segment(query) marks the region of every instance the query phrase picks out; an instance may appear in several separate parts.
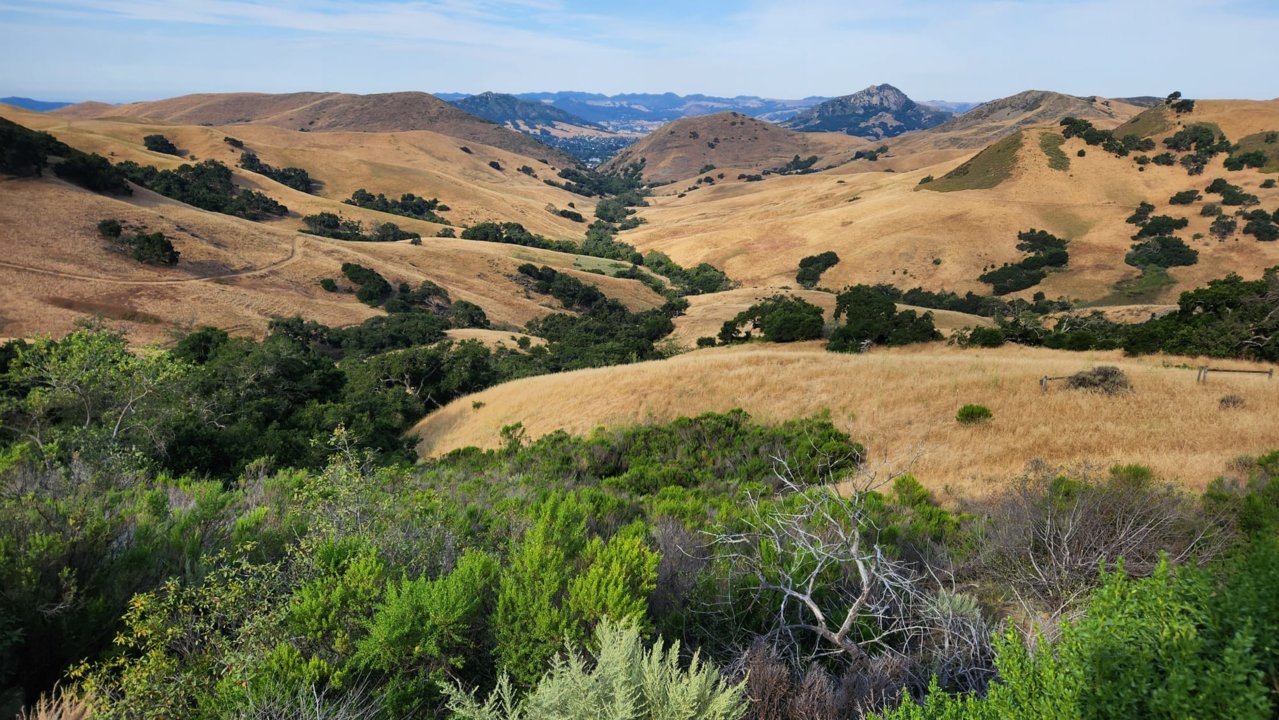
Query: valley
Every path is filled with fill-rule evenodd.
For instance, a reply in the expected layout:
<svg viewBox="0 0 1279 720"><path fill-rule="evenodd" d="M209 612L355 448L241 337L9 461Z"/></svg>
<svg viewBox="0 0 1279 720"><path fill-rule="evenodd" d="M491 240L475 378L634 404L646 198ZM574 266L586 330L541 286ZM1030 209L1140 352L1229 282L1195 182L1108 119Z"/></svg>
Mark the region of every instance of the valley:
<svg viewBox="0 0 1279 720"><path fill-rule="evenodd" d="M684 93L535 92L507 85L506 55L484 80L510 92L200 92L138 103L51 103L16 95L0 106L0 629L0 719L198 718L202 720L792 719L972 720L1093 717L1272 718L1279 701L1279 469L1279 100L1080 95L1031 88L986 102L916 101L890 83L800 98ZM568 14L560 4L411 4L359 10L451 37L499 16L514 48L556 18L600 32L613 9ZM344 19L342 44L366 31L340 4L282 10L252 2L205 8L193 22L257 37L276 21L313 30ZM585 39L551 36L515 60L532 68ZM612 48L622 57L641 45L639 29ZM244 4L265 27L235 26ZM461 42L456 67L481 61ZM644 54L655 76L668 57Z"/></svg>

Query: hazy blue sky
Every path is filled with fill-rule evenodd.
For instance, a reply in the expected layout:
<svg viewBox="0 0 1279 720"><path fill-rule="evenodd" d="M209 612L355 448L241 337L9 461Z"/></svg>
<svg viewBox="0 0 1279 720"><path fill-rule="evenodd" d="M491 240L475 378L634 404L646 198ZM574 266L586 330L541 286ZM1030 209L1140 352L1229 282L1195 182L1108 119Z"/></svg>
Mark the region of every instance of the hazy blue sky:
<svg viewBox="0 0 1279 720"><path fill-rule="evenodd" d="M0 95L116 101L161 98L190 92L332 90L364 93L399 90L479 92L484 91L588 90L607 93L672 91L793 97L846 94L880 81L895 84L917 99L984 100L1031 88L1116 96L1183 91L1187 96L1271 98L1279 95L1279 0L915 0L864 2L853 0L649 0L645 2L595 2L563 0L0 0Z"/></svg>

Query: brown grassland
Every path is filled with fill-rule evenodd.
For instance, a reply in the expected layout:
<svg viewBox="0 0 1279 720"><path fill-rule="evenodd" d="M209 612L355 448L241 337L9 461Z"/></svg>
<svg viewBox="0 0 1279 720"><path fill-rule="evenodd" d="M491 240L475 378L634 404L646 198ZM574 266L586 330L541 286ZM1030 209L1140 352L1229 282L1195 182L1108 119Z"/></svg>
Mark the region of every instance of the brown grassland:
<svg viewBox="0 0 1279 720"><path fill-rule="evenodd" d="M1019 347L964 351L940 343L854 355L828 353L815 343L787 347L764 344L702 350L660 361L531 378L504 384L454 402L424 419L415 429L422 455L438 455L463 446L497 447L502 426L521 422L532 439L560 429L583 434L597 427L649 422L741 407L763 422L775 422L829 410L832 421L867 446L871 460L909 467L932 490L957 496L985 493L1014 478L1032 458L1071 467L1087 463L1103 470L1116 463L1142 463L1161 476L1198 489L1226 470L1235 457L1274 450L1279 439L1279 380L1253 375L1211 375L1204 385L1195 384L1197 360L1171 357L1125 358L1118 352L1070 353ZM1131 377L1133 392L1114 397L1068 390L1055 383L1043 394L1037 381L1045 375L1064 375L1100 365L1117 365ZM956 423L955 412L967 402L987 405L994 420L977 427ZM1245 398L1243 408L1221 409L1220 398L1228 393ZM1264 368L1250 363L1213 361L1213 367Z"/></svg>
<svg viewBox="0 0 1279 720"><path fill-rule="evenodd" d="M487 311L494 330L454 330L450 337L515 348L527 321L561 309L555 300L528 291L515 278L522 263L546 264L581 278L634 309L656 308L664 299L638 282L610 277L624 263L513 246L435 237L443 226L340 204L358 187L395 197L408 192L442 199L456 228L487 220L514 221L552 239L582 239L586 227L551 212L573 206L590 219L595 201L544 184L561 165L449 134L466 131L447 110L423 108L421 129L354 133L351 116L321 112L325 105L246 96L226 106L202 105L199 99L122 110L94 106L45 115L0 106L0 114L84 150L170 169L198 157L235 165L239 154L222 139L237 137L270 165L302 167L323 183L312 196L236 168L236 184L261 190L290 207L289 217L261 223L200 211L139 188L130 199L98 196L53 178L0 180L0 336L63 335L86 317L101 316L139 343L162 341L173 331L209 323L236 333L261 335L271 317L295 315L340 327L377 315L348 292L327 293L317 284L351 261L372 267L394 283L430 280ZM1021 259L1015 233L1033 226L1070 239L1070 264L1030 290L1099 305L1111 317L1135 322L1165 311L1178 293L1234 271L1250 278L1279 262L1279 245L1239 235L1221 242L1209 236L1200 205L1169 206L1168 197L1223 177L1257 195L1267 211L1279 207L1279 189L1260 188L1267 172L1225 172L1220 155L1196 178L1177 167L1137 166L1071 139L1059 144L1069 168L1053 170L1040 135L1061 133L1051 115L1069 107L1104 127L1125 126L1160 138L1190 122L1215 122L1233 141L1279 128L1279 101L1204 101L1180 118L1107 101L1045 94L1018 96L979 123L957 121L889 141L890 153L876 162L852 161L814 174L738 182L736 175L782 164L795 155L820 154L819 168L846 160L870 142L841 135L801 134L729 113L680 121L637 144L615 166L645 156L649 175L672 180L639 213L646 223L619 236L643 251L661 250L684 266L710 261L740 285L736 290L693 297L669 344L687 349L758 300L783 291L833 311L834 294L795 288L799 259L833 249L842 259L820 279L823 289L868 282L988 294L977 278L987 267ZM1279 447L1279 382L1256 376L1213 375L1205 386L1194 383L1196 358L1126 358L1117 352L1074 353L1018 347L964 351L939 343L853 355L827 353L815 342L788 347L756 343L687 353L666 360L518 380L463 398L424 419L413 431L425 456L469 445L496 447L502 426L522 422L532 437L741 407L768 423L825 411L878 459L911 466L922 482L944 495L980 494L1016 476L1032 457L1062 465L1144 463L1164 477L1200 489L1239 456ZM1201 254L1197 265L1172 269L1172 284L1148 297L1125 299L1115 288L1138 273L1123 262L1135 229L1123 221L1142 199L1191 223L1180 235ZM1019 131L1029 140L1007 155L1007 177L985 189L921 190L920 179L941 176L974 157L984 144ZM183 256L175 268L141 266L98 237L94 226L106 217L166 233ZM390 222L423 234L422 244L340 242L299 233L302 215L335 211L368 224ZM1039 377L1072 373L1101 364L1120 366L1132 379L1134 392L1117 398L1039 387ZM976 427L957 424L954 412L966 402L988 405L995 419ZM992 321L959 313L933 311L943 333ZM142 138L162 132L193 159L147 152ZM726 178L686 192L705 163ZM323 115L325 132L298 132L292 122ZM1222 409L1219 399L1229 393L1245 399L1242 408ZM260 121L240 123L238 113L254 107ZM197 117L227 120L231 125L200 126ZM448 122L434 127L424 119L438 111ZM396 119L380 105L371 110L389 124Z"/></svg>
<svg viewBox="0 0 1279 720"><path fill-rule="evenodd" d="M440 198L452 208L446 215L458 227L489 219L521 222L532 231L560 239L580 238L585 229L546 210L583 199L515 171L527 158L473 143L471 154L461 152L457 139L424 131L400 133L300 133L267 126L224 128L160 125L140 121L74 120L0 107L3 117L49 132L76 148L166 168L191 161L144 150L141 138L159 131L198 159L217 159L233 167L239 156L222 138L231 133L273 166L301 166L324 183L317 196L298 192L261 176L235 169L236 183L265 192L291 208L289 217L268 222L253 222L189 207L138 187L132 197L112 198L91 193L46 175L39 179L0 179L0 235L6 250L0 261L0 335L64 334L80 320L96 315L121 324L136 342L157 341L173 330L209 323L239 333L261 334L272 317L298 315L335 326L357 323L376 313L348 293L330 294L317 285L323 277L341 278L341 263L353 262L373 267L394 283L431 280L446 288L453 298L480 304L495 324L516 329L535 317L561 310L556 300L526 292L514 279L518 265L528 262L549 265L587 280L634 309L654 308L663 299L638 282L585 273L581 268L600 266L598 259L522 247L435 237L441 225L354 207L339 202L360 187L394 197L406 192ZM423 244L341 242L298 233L301 215L324 211L337 212L370 225L389 221L423 234ZM175 268L139 265L96 235L96 223L108 217L169 235L182 258ZM501 162L504 173L487 166L490 159Z"/></svg>
<svg viewBox="0 0 1279 720"><path fill-rule="evenodd" d="M991 188L940 193L919 191L919 181L929 174L939 178L972 156L970 152L912 171L890 172L892 161L857 161L820 174L768 178L761 182L724 182L677 198L680 183L665 189L641 215L650 222L622 237L644 250L662 250L681 263L712 262L747 287L790 284L800 258L834 249L843 261L825 273L822 283L833 288L855 283L881 283L987 294L991 288L976 279L986 267L1019 260L1024 256L1015 248L1017 231L1039 227L1071 240L1069 266L1021 295L1042 291L1050 297L1066 296L1085 302L1112 297L1116 284L1139 273L1123 262L1136 228L1123 222L1141 200L1154 202L1158 213L1189 217L1190 226L1179 234L1201 254L1198 265L1172 269L1173 282L1157 300L1173 302L1178 293L1233 271L1250 278L1279 262L1279 243L1261 243L1240 234L1221 242L1207 234L1211 218L1199 216L1199 208L1215 195L1191 206L1169 206L1168 198L1178 191L1203 187L1220 176L1258 196L1264 209L1279 207L1279 188L1260 188L1268 174L1256 171L1228 172L1223 169L1224 156L1216 157L1201 176L1188 176L1183 168L1151 166L1141 173L1131 158L1117 158L1074 138L1061 145L1071 162L1069 171L1054 170L1037 142L1022 143L1009 179ZM1279 102L1205 101L1178 122L1216 122L1231 139L1247 136L1267 127L1279 129ZM1027 129L1027 137L1060 130L1053 124ZM922 139L928 132L903 136Z"/></svg>

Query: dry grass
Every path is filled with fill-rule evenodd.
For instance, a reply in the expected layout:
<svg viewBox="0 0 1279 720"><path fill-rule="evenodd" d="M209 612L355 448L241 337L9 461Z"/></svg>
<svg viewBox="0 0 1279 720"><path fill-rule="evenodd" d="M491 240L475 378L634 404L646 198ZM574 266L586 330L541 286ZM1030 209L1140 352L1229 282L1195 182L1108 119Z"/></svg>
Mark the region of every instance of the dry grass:
<svg viewBox="0 0 1279 720"><path fill-rule="evenodd" d="M784 165L797 155L804 158L814 155L819 156L818 168L846 162L851 159L857 149L871 147L872 141L837 133L804 133L791 131L774 124L732 112L680 119L666 125L624 150L605 164L604 169L620 169L643 159L645 178L661 181L694 180L703 166L714 165L716 170L701 175L725 175L724 180L734 180L741 172L754 173ZM685 188L687 182L678 182L674 187Z"/></svg>
<svg viewBox="0 0 1279 720"><path fill-rule="evenodd" d="M1178 191L1205 186L1213 177L1225 176L1261 198L1261 207L1279 206L1279 188L1260 189L1266 175L1253 170L1226 173L1219 155L1202 176L1188 177L1183 168L1150 166L1140 173L1131 158L1117 158L1092 147L1083 158L1074 156L1084 143L1075 137L1061 145L1072 164L1068 171L1050 169L1033 143L1023 144L1010 178L993 188L943 193L915 191L922 176L941 177L972 156L971 152L956 155L921 145L917 152L903 145L900 155L875 163L858 162L827 172L795 177L771 177L760 183L726 182L677 198L678 184L663 193L642 214L650 223L621 236L643 250L661 250L683 264L711 261L747 287L791 285L800 258L833 249L843 260L823 276L822 284L834 288L858 282L988 293L990 287L976 280L986 266L1021 260L1015 238L1017 231L1038 227L1072 240L1070 265L1022 295L1038 292L1092 302L1113 296L1116 284L1137 274L1123 262L1134 229L1124 221L1142 199L1156 203L1160 212L1189 217L1190 225L1180 235L1201 254L1199 264L1170 272L1175 282L1151 301L1166 304L1183 291L1232 272L1256 278L1264 268L1279 264L1279 243L1261 243L1242 235L1221 243L1207 235L1211 219L1198 215L1199 205L1168 208L1167 199ZM1231 138L1243 137L1264 125L1279 127L1279 101L1230 103L1205 101L1202 120L1218 123ZM1055 132L1055 125L1026 128L1026 133ZM934 158L934 164L919 166L908 159ZM914 166L919 169L893 173L877 171ZM923 143L925 133L917 133L913 143ZM1240 117L1229 114L1237 105Z"/></svg>
<svg viewBox="0 0 1279 720"><path fill-rule="evenodd" d="M88 701L68 692L60 690L55 690L53 695L42 695L35 705L19 713L16 720L90 720L94 715L92 706Z"/></svg>
<svg viewBox="0 0 1279 720"><path fill-rule="evenodd" d="M913 470L932 489L966 495L983 493L1018 473L1032 457L1059 464L1141 463L1196 490L1224 471L1234 457L1279 449L1279 383L1262 377L1214 375L1206 385L1195 384L1194 360L1175 358L1125 358L1117 353L1071 353L1015 347L983 351L961 351L938 344L859 355L832 354L809 344L805 348L761 345L700 351L664 361L539 377L504 384L451 404L423 420L416 428L422 454L433 455L468 445L497 447L501 426L521 421L534 438L561 428L579 434L597 427L666 420L679 416L742 407L764 422L775 422L828 409L835 422L869 447L873 457L903 461L918 456ZM1067 375L1097 365L1117 365L1131 378L1134 391L1119 398L1066 390L1056 384L1044 395L1037 382L1043 375ZM994 419L980 427L961 426L954 419L958 407L977 402L993 410ZM1244 398L1244 407L1222 411L1219 400L1226 393ZM1236 361L1229 366L1254 367Z"/></svg>
<svg viewBox="0 0 1279 720"><path fill-rule="evenodd" d="M440 197L454 209L447 216L460 223L495 218L524 222L531 230L559 238L581 237L583 227L549 214L544 206L584 200L518 173L513 169L532 160L473 143L473 155L461 153L456 139L429 133L298 133L265 126L213 128L108 120L76 121L4 108L0 112L22 124L49 130L74 147L172 168L184 160L145 151L142 136L161 131L185 151L233 165L238 157L221 138L232 133L274 165L299 165L327 183L318 197L300 193L253 174L236 170L237 182L263 190L291 207L291 217L260 224L202 211L140 189L131 198L111 198L90 193L55 179L0 179L0 234L7 252L0 260L0 294L7 336L66 333L81 319L97 315L120 323L138 343L162 339L173 329L209 323L238 333L261 334L272 317L298 315L334 326L357 323L377 313L348 294L330 294L318 288L320 278L340 278L341 263L354 262L372 267L394 282L417 283L427 278L446 288L453 298L480 304L494 323L515 328L561 307L549 297L531 294L512 279L519 264L535 261L575 275L636 310L658 306L663 299L640 283L581 272L593 259L514 246L433 238L440 226L340 204L357 186L394 196L404 192ZM392 221L425 235L421 247L403 243L348 243L297 234L300 215L327 210L370 222ZM168 234L182 255L175 269L142 266L96 236L96 223L105 217ZM501 174L486 165L497 158L508 170Z"/></svg>
<svg viewBox="0 0 1279 720"><path fill-rule="evenodd" d="M248 123L269 125L292 131L323 132L333 131L390 132L429 130L479 144L504 148L536 158L554 159L558 163L572 162L567 156L526 136L477 118L429 94L418 92L405 92L358 95L339 93L300 92L281 94L240 93L197 94L117 106L87 103L62 109L53 115L71 118L128 118L188 125L237 126Z"/></svg>

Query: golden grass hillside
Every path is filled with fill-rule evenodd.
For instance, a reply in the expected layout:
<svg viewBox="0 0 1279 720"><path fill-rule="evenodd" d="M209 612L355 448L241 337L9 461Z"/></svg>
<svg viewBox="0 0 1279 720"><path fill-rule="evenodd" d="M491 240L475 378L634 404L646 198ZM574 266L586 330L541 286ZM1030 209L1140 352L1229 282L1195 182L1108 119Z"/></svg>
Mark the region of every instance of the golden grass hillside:
<svg viewBox="0 0 1279 720"><path fill-rule="evenodd" d="M161 339L171 330L209 323L238 333L261 334L272 317L298 315L335 326L357 323L376 313L347 293L327 293L317 285L322 277L341 279L341 265L349 261L372 267L394 283L430 280L446 288L454 298L480 304L494 323L512 328L562 308L551 298L529 293L514 278L521 263L544 264L574 274L635 309L658 306L663 299L638 282L586 273L590 269L614 270L624 264L515 246L432 237L441 226L340 204L357 186L394 196L404 192L441 197L455 209L446 214L462 223L488 219L525 221L530 229L560 238L581 236L581 226L550 214L544 206L581 199L514 171L520 164L535 161L475 144L472 156L459 151L455 140L431 133L299 133L247 125L236 135L272 165L300 165L327 184L318 197L297 192L266 178L236 169L236 183L260 189L290 206L291 216L262 224L199 210L139 188L128 199L99 196L56 179L50 172L40 179L0 178L0 235L7 252L0 260L0 335L11 337L65 333L81 320L97 316L124 326L139 343ZM24 125L49 130L72 147L169 168L185 160L144 150L142 136L162 131L190 155L235 163L235 152L223 141L224 129L114 121L74 121L4 108L0 114ZM390 221L424 234L423 244L338 242L298 233L300 214L334 211L369 223ZM107 217L169 235L182 258L175 268L157 268L139 264L96 235L96 224ZM489 158L499 159L508 172L499 173L486 165Z"/></svg>
<svg viewBox="0 0 1279 720"><path fill-rule="evenodd" d="M804 158L814 155L819 157L817 168L848 162L858 149L872 147L871 141L836 133L800 133L735 112L724 112L672 121L620 152L603 166L605 170L620 170L634 163L644 162L644 178L662 182L693 179L700 174L725 175L723 179L732 180L742 173L749 174L784 165L797 155ZM714 166L713 172L701 172L706 166Z"/></svg>
<svg viewBox="0 0 1279 720"><path fill-rule="evenodd" d="M981 494L1017 475L1032 457L1061 465L1145 463L1162 476L1199 490L1239 456L1279 449L1279 377L1212 375L1206 385L1195 384L1195 361L1181 358L1125 358L1116 353L1068 353L1018 347L966 352L937 344L851 355L828 353L813 345L790 347L757 345L703 350L666 360L621 367L579 371L510 382L454 402L424 419L414 430L422 455L436 455L464 446L496 447L501 426L521 422L532 439L560 429L583 434L596 427L666 421L676 417L741 407L763 422L775 422L828 410L836 424L867 445L872 460L911 465L920 480L933 489L961 495ZM1068 374L1102 364L1119 366L1130 376L1134 391L1117 398L1068 390L1056 385L1042 394L1038 381L1042 376ZM983 426L963 426L954 420L957 409L968 402L990 407L994 420ZM1222 410L1219 399L1228 393L1245 398L1243 408ZM1228 362L1230 367L1258 367L1240 362Z"/></svg>
<svg viewBox="0 0 1279 720"><path fill-rule="evenodd" d="M429 130L464 140L501 148L531 157L568 163L572 160L566 155L529 137L473 116L430 94L419 92L399 92L362 95L330 92L300 92L283 94L241 93L194 94L161 100L114 106L93 102L74 105L55 111L55 115L79 119L106 118L131 118L187 125L233 126L248 124L268 125L294 131L319 132L337 131L386 132Z"/></svg>
<svg viewBox="0 0 1279 720"><path fill-rule="evenodd" d="M1180 167L1149 166L1141 173L1131 158L1118 158L1075 139L1064 140L1059 148L1070 161L1067 170L1052 169L1039 135L1060 132L1055 124L1022 129L1025 139L1013 157L1008 179L990 188L929 193L919 182L928 175L939 178L976 154L972 153L909 172L866 171L876 163L860 161L812 175L767 178L762 182L725 182L679 197L674 187L661 194L641 214L649 223L621 237L644 250L661 250L682 264L711 262L748 287L791 283L800 258L832 249L843 260L822 278L828 288L857 283L879 283L988 294L991 288L976 279L986 268L1020 260L1024 256L1015 247L1018 230L1042 228L1071 240L1069 266L1023 294L1037 292L1104 304L1163 303L1174 301L1179 292L1232 272L1256 278L1264 268L1279 264L1279 243L1263 243L1242 234L1221 242L1207 235L1211 218L1199 216L1200 207L1212 197L1190 206L1169 206L1171 194L1193 188L1202 189L1219 176L1259 196L1262 209L1279 208L1279 189L1260 186L1271 175L1254 170L1225 172L1222 155L1214 159L1202 176L1190 176ZM1156 212L1188 217L1190 226L1178 234L1200 253L1199 264L1171 270L1173 283L1148 296L1128 297L1117 292L1118 283L1138 277L1138 270L1123 263L1135 228L1123 222L1143 199L1156 204ZM1238 103L1239 119L1228 119L1235 101L1201 102L1203 116L1217 122L1232 139L1266 126L1279 128L1279 101Z"/></svg>

